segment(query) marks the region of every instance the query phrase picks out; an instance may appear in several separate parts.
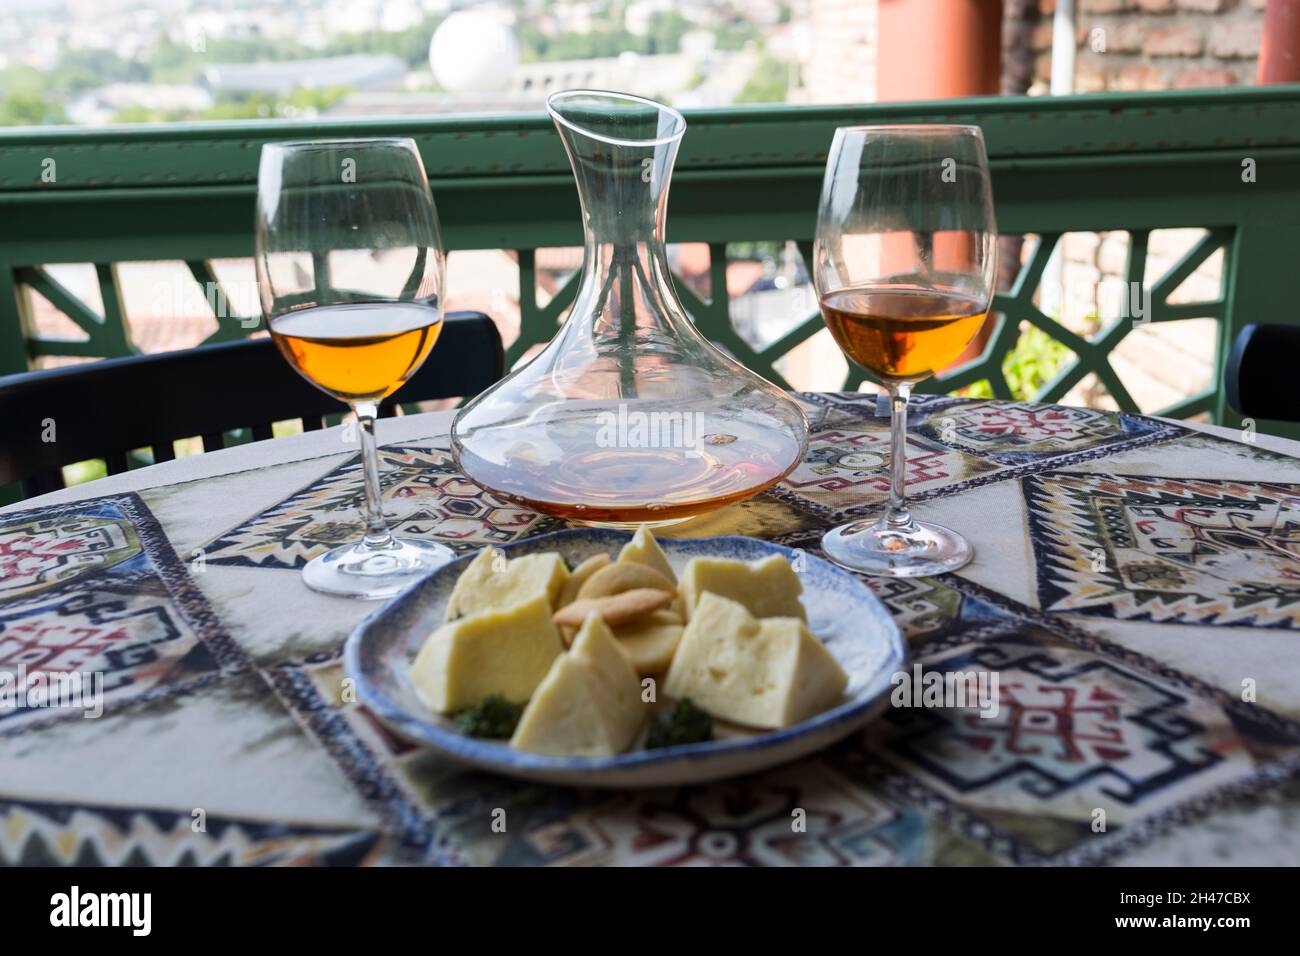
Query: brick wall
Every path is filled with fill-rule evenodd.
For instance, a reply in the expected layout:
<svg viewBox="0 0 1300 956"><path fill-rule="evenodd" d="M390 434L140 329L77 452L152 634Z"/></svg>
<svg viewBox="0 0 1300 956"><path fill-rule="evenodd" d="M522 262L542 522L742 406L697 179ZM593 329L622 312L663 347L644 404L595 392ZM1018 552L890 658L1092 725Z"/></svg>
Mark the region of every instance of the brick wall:
<svg viewBox="0 0 1300 956"><path fill-rule="evenodd" d="M1075 79L1077 92L1150 90L1247 85L1255 83L1265 0L1077 0L1078 48ZM1031 93L1046 92L1050 70L1051 16L1055 0L1038 0L1039 21L1032 31L1032 46L1036 55Z"/></svg>
<svg viewBox="0 0 1300 956"><path fill-rule="evenodd" d="M1265 0L1077 0L1076 92L1137 91L1247 85L1255 83ZM1213 320L1193 319L1135 329L1112 355L1111 363L1140 407L1151 412L1208 385L1215 371L1213 361L1216 332ZM1061 241L1061 286L1051 309L1057 319L1080 334L1091 335L1117 317L1126 286L1123 280L1129 237L1124 232L1068 233ZM1054 0L1010 0L1005 5L1003 75L1004 93L1048 94ZM1194 229L1153 231L1148 248L1146 281L1151 282L1170 269L1204 232ZM1218 254L1200 267L1170 299L1174 301L1207 301L1219 296L1223 260ZM1066 403L1113 407L1113 403L1091 376L1065 398Z"/></svg>

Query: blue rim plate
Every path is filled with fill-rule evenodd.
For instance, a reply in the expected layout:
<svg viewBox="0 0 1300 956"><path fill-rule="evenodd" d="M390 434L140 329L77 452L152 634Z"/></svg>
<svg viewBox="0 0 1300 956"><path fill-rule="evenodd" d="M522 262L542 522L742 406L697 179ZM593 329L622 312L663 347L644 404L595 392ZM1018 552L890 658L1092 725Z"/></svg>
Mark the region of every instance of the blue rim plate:
<svg viewBox="0 0 1300 956"><path fill-rule="evenodd" d="M799 555L809 625L849 674L849 683L842 703L791 728L655 750L639 750L609 758L565 758L516 751L503 742L467 737L455 730L450 720L427 709L409 681L410 664L426 636L440 625L455 581L475 555L471 553L432 572L363 620L348 637L343 654L347 675L355 680L360 701L394 731L413 742L424 744L457 761L512 777L583 786L657 786L699 782L751 772L801 757L843 738L870 720L886 704L892 676L906 666L906 645L885 606L850 572L808 554ZM501 547L511 557L542 551L558 551L572 566L595 553L615 554L631 536L628 532L597 529L571 529L526 539ZM794 562L796 551L746 536L659 540L670 562L679 573L693 556L710 556L753 560L779 553Z"/></svg>

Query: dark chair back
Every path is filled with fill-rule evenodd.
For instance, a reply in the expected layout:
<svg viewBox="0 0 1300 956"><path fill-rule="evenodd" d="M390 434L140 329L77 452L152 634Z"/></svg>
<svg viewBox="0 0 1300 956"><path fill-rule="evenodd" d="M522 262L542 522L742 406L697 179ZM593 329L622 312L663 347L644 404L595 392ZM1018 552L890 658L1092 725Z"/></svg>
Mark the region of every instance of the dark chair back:
<svg viewBox="0 0 1300 956"><path fill-rule="evenodd" d="M164 353L103 360L86 364L0 377L0 487L21 481L24 497L63 488L62 467L82 460L103 459L111 475L127 470L129 451L149 446L156 462L173 459L173 441L201 435L204 452L223 448L225 432L248 428L256 440L271 438L273 422L300 419L305 430L321 429L324 416L341 412L342 404L311 385L288 364L268 337ZM381 404L381 415L392 415L398 403L475 395L499 379L505 370L501 338L493 322L480 312L448 313L438 342L423 365L403 387Z"/></svg>
<svg viewBox="0 0 1300 956"><path fill-rule="evenodd" d="M1294 379L1296 357L1300 355L1300 327L1280 324L1251 324L1243 328L1235 338L1225 365L1224 378L1225 396L1229 405L1243 417L1293 422L1300 422L1300 403Z"/></svg>

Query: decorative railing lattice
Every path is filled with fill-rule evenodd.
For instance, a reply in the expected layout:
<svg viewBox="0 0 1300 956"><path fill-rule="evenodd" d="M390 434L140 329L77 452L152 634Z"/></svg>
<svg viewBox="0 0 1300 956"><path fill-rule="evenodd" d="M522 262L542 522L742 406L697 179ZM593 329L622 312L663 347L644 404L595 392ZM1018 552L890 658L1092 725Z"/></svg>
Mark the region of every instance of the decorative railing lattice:
<svg viewBox="0 0 1300 956"><path fill-rule="evenodd" d="M1142 320L1157 323L1204 317L1218 322L1218 368L1234 331L1250 321L1292 321L1294 238L1300 222L1300 87L1039 99L987 99L916 105L746 108L693 113L675 176L669 216L671 241L708 244L711 298L678 281L683 304L708 336L760 373L784 385L777 363L822 328L811 301L775 340L756 348L736 330L726 292L727 244L760 239L792 239L807 262L826 147L836 126L878 122L970 122L982 125L988 144L1001 230L1038 237L1013 283L993 303L997 319L980 357L925 387L946 392L985 381L995 398L1014 397L1001 365L1025 328L1036 327L1067 348L1073 357L1032 398L1058 401L1092 373L1121 409L1137 408L1110 357L1136 323L1123 315L1086 336L1039 310L1036 293L1054 247L1070 231L1127 231L1126 279L1149 306ZM249 255L257 155L262 142L319 137L411 135L422 148L450 249L513 249L518 263L520 327L507 361L550 338L573 297L572 279L543 304L538 303L536 250L580 242L576 196L565 157L544 115L302 123L278 122L77 130L0 130L0 373L26 370L44 355L86 359L134 351L117 274L121 262L180 261L197 284L229 302L211 262ZM1154 229L1203 228L1206 235L1162 276L1146 282L1148 237ZM1194 270L1223 249L1222 294L1212 301L1169 302L1170 295ZM45 270L48 263L93 263L102 307L94 308ZM1176 416L1203 414L1231 423L1216 373L1213 384L1161 411ZM84 337L42 336L32 327L33 293L67 317ZM261 326L254 318L221 312L207 342L238 338ZM841 387L856 388L863 375L851 368ZM1286 434L1286 425L1260 422L1259 427Z"/></svg>

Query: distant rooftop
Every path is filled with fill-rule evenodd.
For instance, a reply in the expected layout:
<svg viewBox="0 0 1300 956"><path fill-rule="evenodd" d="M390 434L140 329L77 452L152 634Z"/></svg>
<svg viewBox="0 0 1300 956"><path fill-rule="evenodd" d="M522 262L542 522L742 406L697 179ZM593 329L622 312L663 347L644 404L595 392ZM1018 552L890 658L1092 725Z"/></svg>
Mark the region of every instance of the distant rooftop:
<svg viewBox="0 0 1300 956"><path fill-rule="evenodd" d="M408 70L407 64L397 56L390 54L359 54L345 56L270 62L215 64L203 70L200 81L214 93L254 93L287 94L298 88L350 87L357 90L378 90L396 88L400 86Z"/></svg>

